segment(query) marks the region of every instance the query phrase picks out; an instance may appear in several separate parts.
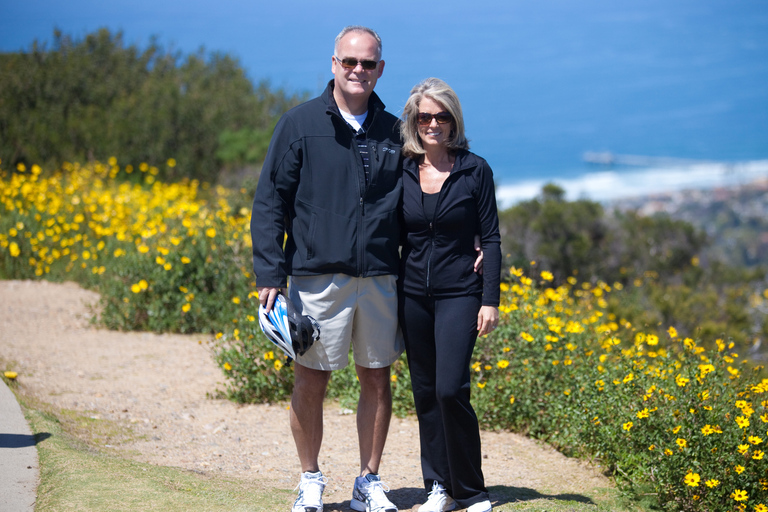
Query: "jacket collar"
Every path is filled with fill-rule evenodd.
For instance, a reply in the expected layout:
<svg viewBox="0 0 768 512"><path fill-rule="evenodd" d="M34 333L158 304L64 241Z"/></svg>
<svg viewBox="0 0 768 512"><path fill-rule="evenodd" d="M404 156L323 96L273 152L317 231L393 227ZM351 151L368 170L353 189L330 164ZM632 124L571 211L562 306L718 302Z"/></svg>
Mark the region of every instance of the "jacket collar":
<svg viewBox="0 0 768 512"><path fill-rule="evenodd" d="M470 152L465 149L461 149L456 153L453 167L450 173L451 175L468 169L474 168L477 165L469 158ZM418 160L411 158L405 158L403 166L404 170L415 177L418 182L419 176L418 167L419 165Z"/></svg>
<svg viewBox="0 0 768 512"><path fill-rule="evenodd" d="M334 85L334 81L332 78L328 83L326 88L322 94L321 97L326 106L326 112L330 114L334 114L340 117L342 117L339 109L333 95ZM374 114L385 109L385 105L384 104L375 92L372 92L368 101L368 114Z"/></svg>

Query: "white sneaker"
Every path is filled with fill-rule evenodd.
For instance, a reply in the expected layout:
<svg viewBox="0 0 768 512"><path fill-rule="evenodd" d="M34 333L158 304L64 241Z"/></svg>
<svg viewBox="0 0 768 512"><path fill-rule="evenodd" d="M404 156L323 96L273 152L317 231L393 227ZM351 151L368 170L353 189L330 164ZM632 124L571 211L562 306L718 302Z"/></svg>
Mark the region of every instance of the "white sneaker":
<svg viewBox="0 0 768 512"><path fill-rule="evenodd" d="M492 508L491 502L488 500L476 503L467 508L467 512L491 512Z"/></svg>
<svg viewBox="0 0 768 512"><path fill-rule="evenodd" d="M299 493L297 498L292 507L292 512L323 512L323 507L322 496L327 480L320 471L315 473L307 472L302 473L300 481L297 487Z"/></svg>
<svg viewBox="0 0 768 512"><path fill-rule="evenodd" d="M429 493L427 502L419 507L418 512L445 512L453 510L456 506L455 500L448 495L445 488L436 481L434 481L432 489Z"/></svg>
<svg viewBox="0 0 768 512"><path fill-rule="evenodd" d="M353 497L350 503L351 508L359 512L398 512L397 507L389 501L385 494L390 489L380 479L378 475L369 473L363 477L356 477L353 492Z"/></svg>

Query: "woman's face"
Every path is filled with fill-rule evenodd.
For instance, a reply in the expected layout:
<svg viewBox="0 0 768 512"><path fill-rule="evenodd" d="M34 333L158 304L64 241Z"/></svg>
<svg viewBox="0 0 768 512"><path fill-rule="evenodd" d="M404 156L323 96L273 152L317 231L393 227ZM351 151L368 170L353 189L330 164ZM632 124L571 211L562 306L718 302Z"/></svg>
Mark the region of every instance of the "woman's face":
<svg viewBox="0 0 768 512"><path fill-rule="evenodd" d="M453 125L453 121L441 124L433 116L428 125L423 125L418 122L418 134L421 140L422 145L425 149L444 145L450 135ZM420 102L418 110L418 114L431 114L446 113L447 111L442 105L430 98L425 96Z"/></svg>

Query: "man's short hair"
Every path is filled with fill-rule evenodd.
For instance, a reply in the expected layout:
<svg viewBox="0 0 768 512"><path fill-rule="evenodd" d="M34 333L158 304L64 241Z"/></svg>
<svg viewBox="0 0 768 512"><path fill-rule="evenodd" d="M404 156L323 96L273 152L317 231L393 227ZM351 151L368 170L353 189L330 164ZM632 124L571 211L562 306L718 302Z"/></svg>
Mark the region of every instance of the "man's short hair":
<svg viewBox="0 0 768 512"><path fill-rule="evenodd" d="M373 29L359 25L351 25L346 27L339 33L335 39L334 50L334 55L342 58L346 56L338 56L338 49L341 39L350 32L365 33L373 37L377 43L377 60L380 60L382 55L382 42L380 37Z"/></svg>

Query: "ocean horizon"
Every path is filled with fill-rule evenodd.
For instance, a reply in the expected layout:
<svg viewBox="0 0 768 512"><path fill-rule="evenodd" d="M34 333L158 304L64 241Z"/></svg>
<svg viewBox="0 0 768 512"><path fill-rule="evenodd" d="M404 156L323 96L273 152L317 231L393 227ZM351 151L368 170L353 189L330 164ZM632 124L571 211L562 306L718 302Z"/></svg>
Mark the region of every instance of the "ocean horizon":
<svg viewBox="0 0 768 512"><path fill-rule="evenodd" d="M429 76L440 77L455 89L461 101L471 149L490 163L497 183L499 201L503 206L535 197L547 182L563 186L569 199L586 198L600 201L694 187L726 186L768 176L768 3L763 0L694 0L629 2L620 0L542 0L535 2L484 0L470 5L461 0L446 0L439 5L394 0L386 5L362 2L347 10L341 0L325 3L297 0L291 3L235 0L214 5L203 0L114 0L109 2L36 0L32 2L0 1L0 52L28 50L35 41L50 48L55 28L77 40L103 27L122 35L123 44L146 48L153 39L163 48L183 55L225 53L237 59L253 83L265 81L290 93L319 94L330 78L334 36L347 24L372 26L381 35L386 66L375 90L393 114L399 115L413 85ZM634 159L584 159L588 153L640 156Z"/></svg>
<svg viewBox="0 0 768 512"><path fill-rule="evenodd" d="M550 183L560 186L565 192L566 199L571 200L585 199L604 203L608 203L623 199L678 192L684 190L707 189L742 186L762 180L768 180L768 159L741 162L687 162L669 163L665 165L630 167L626 166L596 165L582 174L560 177L556 175L515 181L496 178L496 195L499 208L506 209L520 202L533 199L541 194L542 187Z"/></svg>

